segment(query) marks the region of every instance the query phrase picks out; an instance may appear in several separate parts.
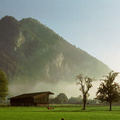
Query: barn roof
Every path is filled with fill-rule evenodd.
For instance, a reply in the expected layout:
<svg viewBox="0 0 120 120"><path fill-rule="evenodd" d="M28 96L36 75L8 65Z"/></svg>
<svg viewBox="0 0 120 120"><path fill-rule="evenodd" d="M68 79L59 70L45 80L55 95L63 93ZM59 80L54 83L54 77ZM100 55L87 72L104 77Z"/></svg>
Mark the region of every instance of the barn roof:
<svg viewBox="0 0 120 120"><path fill-rule="evenodd" d="M45 94L55 94L49 91L47 92L43 92L31 93L22 94L20 95L9 98L9 99L13 99L24 98L32 98L36 96L42 94L40 95Z"/></svg>

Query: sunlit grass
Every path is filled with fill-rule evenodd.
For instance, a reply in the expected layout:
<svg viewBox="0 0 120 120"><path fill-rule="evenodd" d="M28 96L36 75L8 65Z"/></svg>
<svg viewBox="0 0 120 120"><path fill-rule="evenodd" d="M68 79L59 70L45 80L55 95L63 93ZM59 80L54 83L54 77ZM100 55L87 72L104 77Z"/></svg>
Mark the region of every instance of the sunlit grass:
<svg viewBox="0 0 120 120"><path fill-rule="evenodd" d="M0 110L0 120L61 120L61 118L64 118L66 120L120 120L120 108L119 106L115 106L113 107L113 111L109 111L109 107L105 106L103 107L87 107L87 110L81 110L81 107L55 107L55 109L51 110L49 110L45 107L1 107Z"/></svg>

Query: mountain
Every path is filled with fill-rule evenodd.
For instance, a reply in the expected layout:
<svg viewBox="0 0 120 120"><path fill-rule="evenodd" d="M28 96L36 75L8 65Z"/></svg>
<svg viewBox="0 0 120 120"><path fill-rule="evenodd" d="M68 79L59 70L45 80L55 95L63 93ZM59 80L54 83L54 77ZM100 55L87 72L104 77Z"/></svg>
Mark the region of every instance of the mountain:
<svg viewBox="0 0 120 120"><path fill-rule="evenodd" d="M88 76L97 78L101 78L102 76L107 74L110 70L110 68L106 65L97 59L93 57L86 52L80 49L69 43L60 36L57 34L52 30L38 21L32 18L29 18L23 19L19 21L14 18L15 17L9 16L4 16L0 21L0 68L6 72L9 80L9 87L12 94L17 93L23 92L32 91L32 89L36 90L36 86L37 88L39 85L39 89L50 89L54 87L55 91L55 86L60 83L64 85L63 83L65 82L69 84L70 83L75 83L75 76L81 73Z"/></svg>

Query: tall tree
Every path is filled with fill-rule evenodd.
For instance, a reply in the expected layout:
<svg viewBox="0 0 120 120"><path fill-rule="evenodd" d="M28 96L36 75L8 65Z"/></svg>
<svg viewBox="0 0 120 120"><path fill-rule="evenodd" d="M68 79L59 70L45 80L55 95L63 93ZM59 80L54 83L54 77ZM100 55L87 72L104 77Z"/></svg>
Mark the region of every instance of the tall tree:
<svg viewBox="0 0 120 120"><path fill-rule="evenodd" d="M120 87L118 83L114 82L114 81L116 77L116 76L120 73L116 72L111 71L107 76L103 77L102 81L103 79L103 81L100 85L96 94L97 97L95 98L97 99L101 101L101 102L105 102L109 103L110 107L109 109L111 112L112 108L112 103L114 102L118 102L120 99Z"/></svg>
<svg viewBox="0 0 120 120"><path fill-rule="evenodd" d="M88 93L91 87L92 87L92 83L93 79L89 77L86 76L85 78L82 74L80 74L76 76L77 81L78 79L77 86L79 84L80 85L80 89L78 89L82 92L83 100L83 109L81 110L85 110L86 108L87 98L89 97L89 93Z"/></svg>
<svg viewBox="0 0 120 120"><path fill-rule="evenodd" d="M8 94L8 82L5 72L4 73L1 69L0 72L0 98L1 102L3 100L5 100L5 98Z"/></svg>

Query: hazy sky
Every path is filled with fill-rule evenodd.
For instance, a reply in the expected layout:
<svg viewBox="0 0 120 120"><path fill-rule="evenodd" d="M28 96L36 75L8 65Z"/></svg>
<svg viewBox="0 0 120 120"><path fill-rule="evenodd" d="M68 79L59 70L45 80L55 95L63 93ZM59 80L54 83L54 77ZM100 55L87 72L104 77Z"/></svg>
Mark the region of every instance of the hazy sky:
<svg viewBox="0 0 120 120"><path fill-rule="evenodd" d="M23 18L31 17L36 19L42 23L46 25L52 29L66 40L71 43L80 48L86 51L93 56L104 62L106 64L112 69L118 71L120 71L120 0L0 0L0 19L5 16L7 15L14 16L17 20L21 20Z"/></svg>

